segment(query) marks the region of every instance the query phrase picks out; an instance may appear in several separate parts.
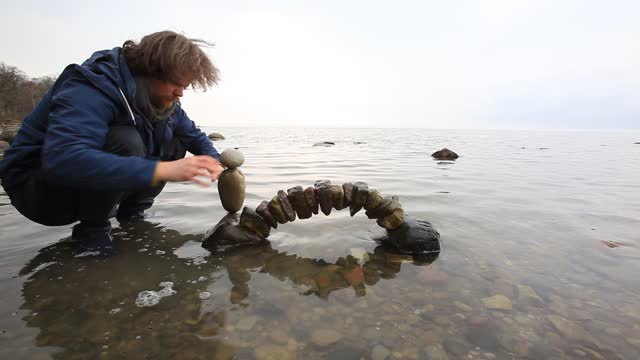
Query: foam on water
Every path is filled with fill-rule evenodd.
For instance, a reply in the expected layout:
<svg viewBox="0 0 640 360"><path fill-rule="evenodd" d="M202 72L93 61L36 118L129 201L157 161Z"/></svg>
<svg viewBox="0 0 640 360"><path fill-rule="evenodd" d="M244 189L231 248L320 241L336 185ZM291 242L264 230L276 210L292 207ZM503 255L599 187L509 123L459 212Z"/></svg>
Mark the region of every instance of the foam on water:
<svg viewBox="0 0 640 360"><path fill-rule="evenodd" d="M163 287L160 291L146 290L139 293L135 303L139 307L147 307L156 305L159 303L160 299L166 296L170 296L176 294L176 291L172 289L173 285L173 282L161 282L159 285Z"/></svg>

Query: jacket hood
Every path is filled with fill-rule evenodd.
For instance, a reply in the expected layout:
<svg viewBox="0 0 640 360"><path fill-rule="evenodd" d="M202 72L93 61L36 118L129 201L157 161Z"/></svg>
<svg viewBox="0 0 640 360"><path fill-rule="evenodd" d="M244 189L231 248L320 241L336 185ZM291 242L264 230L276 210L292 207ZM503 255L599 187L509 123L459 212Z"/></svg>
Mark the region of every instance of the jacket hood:
<svg viewBox="0 0 640 360"><path fill-rule="evenodd" d="M83 62L81 66L76 66L75 70L79 71L82 75L93 83L96 87L105 92L111 97L115 99L121 99L120 89L126 94L127 100L131 102L134 98L135 94L135 81L130 71L120 47L117 47L110 50L103 50L94 52L89 59Z"/></svg>

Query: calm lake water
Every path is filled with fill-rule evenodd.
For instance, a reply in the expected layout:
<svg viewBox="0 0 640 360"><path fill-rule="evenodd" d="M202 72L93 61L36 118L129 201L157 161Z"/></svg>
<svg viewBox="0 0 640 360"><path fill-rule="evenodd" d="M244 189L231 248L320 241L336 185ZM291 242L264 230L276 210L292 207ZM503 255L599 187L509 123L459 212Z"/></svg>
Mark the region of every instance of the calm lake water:
<svg viewBox="0 0 640 360"><path fill-rule="evenodd" d="M5 193L0 191L0 359L562 359L639 359L640 355L640 153L639 132L582 132L336 129L204 129L223 133L228 139L214 143L220 151L237 146L247 158L242 168L248 184L245 205L253 208L282 189L312 185L316 179L328 179L337 184L362 180L385 195L398 195L406 213L432 222L441 234L442 252L432 264L414 263L411 258L384 252L372 239L384 231L362 213L350 218L347 209L285 224L272 231L269 245L215 257L199 246L204 232L224 216L215 185L207 189L186 183L168 184L144 222L123 229L114 222L114 237L120 254L109 259L78 258L66 241L71 227L46 227L31 223L16 212ZM445 146L462 155L456 162L435 162L429 154ZM136 300L143 290L165 294L155 306L137 307ZM323 140L336 142L332 147L312 147Z"/></svg>

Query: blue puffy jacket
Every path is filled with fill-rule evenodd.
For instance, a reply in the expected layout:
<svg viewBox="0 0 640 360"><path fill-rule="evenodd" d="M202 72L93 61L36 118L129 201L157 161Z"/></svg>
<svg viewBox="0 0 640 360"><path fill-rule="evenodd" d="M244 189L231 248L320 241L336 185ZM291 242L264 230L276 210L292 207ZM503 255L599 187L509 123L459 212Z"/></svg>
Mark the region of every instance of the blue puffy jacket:
<svg viewBox="0 0 640 360"><path fill-rule="evenodd" d="M22 123L16 137L0 162L0 177L3 187L8 191L23 184L33 169L43 168L52 182L75 187L100 190L130 191L146 187L151 184L157 160L168 150L173 137L177 137L193 155L209 155L219 160L219 155L207 137L188 117L179 105L168 119L153 123L136 108L134 100L135 81L121 52L121 47L97 52L81 65L73 64L66 68L46 95ZM123 157L103 151L108 131L111 125L123 125L135 127L140 134L147 148L148 157Z"/></svg>

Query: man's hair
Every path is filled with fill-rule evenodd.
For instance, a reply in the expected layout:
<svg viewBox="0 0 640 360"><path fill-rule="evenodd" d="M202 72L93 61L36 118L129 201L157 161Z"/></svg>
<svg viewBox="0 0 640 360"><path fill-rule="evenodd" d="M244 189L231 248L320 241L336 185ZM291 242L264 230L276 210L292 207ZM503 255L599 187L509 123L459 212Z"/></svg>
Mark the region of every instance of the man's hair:
<svg viewBox="0 0 640 360"><path fill-rule="evenodd" d="M204 91L209 87L217 84L219 77L219 71L201 47L213 46L213 44L197 39L191 39L172 31L161 31L143 37L139 43L128 39L122 46L125 58L134 76L141 76L180 83L186 77L192 79L191 85Z"/></svg>

